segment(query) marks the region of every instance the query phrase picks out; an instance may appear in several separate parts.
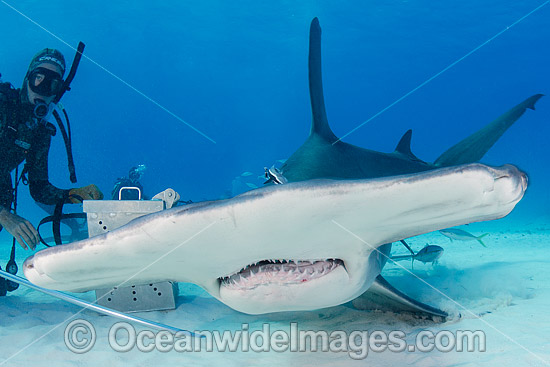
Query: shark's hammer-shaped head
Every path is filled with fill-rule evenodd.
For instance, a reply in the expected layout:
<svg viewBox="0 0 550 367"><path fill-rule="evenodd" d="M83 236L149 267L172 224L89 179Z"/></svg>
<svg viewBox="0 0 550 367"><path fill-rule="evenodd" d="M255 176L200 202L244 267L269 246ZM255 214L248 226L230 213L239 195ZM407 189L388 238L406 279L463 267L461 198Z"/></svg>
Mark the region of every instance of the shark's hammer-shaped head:
<svg viewBox="0 0 550 367"><path fill-rule="evenodd" d="M303 188L313 189L311 202L300 208L281 209L277 222L270 223L278 230L266 231L268 246L262 244L258 250L248 250L252 260L238 271L234 271L221 278L219 299L233 308L250 314L295 310L311 310L340 304L356 298L369 288L388 258L390 247L383 245L408 237L432 231L436 228L499 218L509 213L523 195L527 185L527 177L513 166L506 166L497 169L477 164L417 174L373 180L315 181L301 184ZM308 193L303 192L300 199L308 202Z"/></svg>
<svg viewBox="0 0 550 367"><path fill-rule="evenodd" d="M479 164L473 164L420 173L372 180L315 180L261 188L231 199L195 204L144 216L106 234L81 241L40 251L25 261L24 272L28 279L37 285L60 290L77 291L169 280L195 283L232 308L250 314L295 310L311 310L340 304L355 298L367 289L379 273L387 251L385 244L412 236L457 225L503 217L510 212L523 195L527 185L526 176L512 165L494 168Z"/></svg>

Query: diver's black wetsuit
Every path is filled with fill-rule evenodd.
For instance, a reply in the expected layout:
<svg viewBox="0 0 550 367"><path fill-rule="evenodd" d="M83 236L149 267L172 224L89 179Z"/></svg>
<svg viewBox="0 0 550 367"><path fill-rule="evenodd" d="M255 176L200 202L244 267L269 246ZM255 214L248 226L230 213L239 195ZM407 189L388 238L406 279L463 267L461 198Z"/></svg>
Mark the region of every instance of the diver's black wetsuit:
<svg viewBox="0 0 550 367"><path fill-rule="evenodd" d="M118 179L111 193L111 200L119 200L119 193L122 187L135 187L139 188L142 194L142 199L147 199L143 194L143 187L139 181L131 179L124 177ZM138 196L139 196L135 190L128 190L122 192L120 199L123 200L138 200Z"/></svg>
<svg viewBox="0 0 550 367"><path fill-rule="evenodd" d="M51 138L55 133L55 127L51 124L37 124L33 112L33 105L20 102L19 91L11 90L9 94L0 92L0 205L9 210L13 200L13 186L10 173L21 163L26 160L25 168L28 175L29 189L33 199L43 204L52 205L68 197L69 190L63 190L56 187L49 182L48 173L48 154L50 146Z"/></svg>

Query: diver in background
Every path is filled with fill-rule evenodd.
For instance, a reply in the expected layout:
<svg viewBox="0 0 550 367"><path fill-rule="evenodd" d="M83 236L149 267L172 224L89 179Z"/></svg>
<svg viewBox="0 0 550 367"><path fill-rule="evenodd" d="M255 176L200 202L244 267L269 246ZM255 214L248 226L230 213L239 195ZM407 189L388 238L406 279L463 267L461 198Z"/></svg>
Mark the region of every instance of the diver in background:
<svg viewBox="0 0 550 367"><path fill-rule="evenodd" d="M31 195L35 201L48 205L53 205L61 201L68 203L79 203L83 200L95 200L104 198L102 192L93 184L81 188L65 189L57 188L49 182L48 171L48 154L52 137L56 132L55 126L45 120L51 105L62 87L65 70L65 61L63 55L56 49L45 49L33 56L21 89L15 89L8 83L0 83L0 229L5 228L19 243L25 249L34 249L39 241L38 231L29 221L10 211L14 198L14 191L11 174L19 164L25 161L23 172L28 174L28 182ZM22 173L24 184L26 179Z"/></svg>
<svg viewBox="0 0 550 367"><path fill-rule="evenodd" d="M143 187L139 181L142 177L147 167L143 164L132 167L129 171L128 177L124 177L118 178L115 184L111 194L111 199L114 200L132 200L138 200L139 196L137 190L124 190L120 193L121 189L125 187L134 187L139 189L141 193L141 199L146 199L143 195Z"/></svg>

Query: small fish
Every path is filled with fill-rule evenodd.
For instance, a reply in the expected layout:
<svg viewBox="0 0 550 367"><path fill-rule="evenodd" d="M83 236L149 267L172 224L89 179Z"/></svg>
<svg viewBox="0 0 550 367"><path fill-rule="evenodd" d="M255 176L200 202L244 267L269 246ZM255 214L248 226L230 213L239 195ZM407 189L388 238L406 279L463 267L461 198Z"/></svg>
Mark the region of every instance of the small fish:
<svg viewBox="0 0 550 367"><path fill-rule="evenodd" d="M414 259L423 262L423 263L434 262L440 258L443 254L444 250L442 247L435 245L427 245L419 251L414 257Z"/></svg>
<svg viewBox="0 0 550 367"><path fill-rule="evenodd" d="M285 184L289 181L285 178L280 170L273 166L269 169L267 167L263 168L265 169L265 177L267 180L264 184L270 183L279 184Z"/></svg>
<svg viewBox="0 0 550 367"><path fill-rule="evenodd" d="M246 183L247 186L254 189L258 188L258 186L252 183Z"/></svg>
<svg viewBox="0 0 550 367"><path fill-rule="evenodd" d="M254 173L250 172L246 171L248 172L244 172L240 175L243 177L252 176L253 174Z"/></svg>
<svg viewBox="0 0 550 367"><path fill-rule="evenodd" d="M486 233L476 237L470 233L460 229L452 228L447 228L449 229L445 229L438 231L442 234L452 240L469 241L473 240L477 240L482 246L487 247L483 242L481 239L489 234L490 233Z"/></svg>
<svg viewBox="0 0 550 367"><path fill-rule="evenodd" d="M442 255L444 250L442 247L435 245L426 245L426 246L416 253L417 254L394 256L390 258L393 260L406 260L410 259L419 261L425 263L432 263L438 260Z"/></svg>

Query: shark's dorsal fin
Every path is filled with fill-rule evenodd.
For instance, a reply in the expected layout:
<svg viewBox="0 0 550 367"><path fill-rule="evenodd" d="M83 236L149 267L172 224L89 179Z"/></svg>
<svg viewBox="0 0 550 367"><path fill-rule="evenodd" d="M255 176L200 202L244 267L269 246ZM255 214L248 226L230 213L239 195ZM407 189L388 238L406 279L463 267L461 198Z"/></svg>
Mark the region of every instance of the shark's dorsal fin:
<svg viewBox="0 0 550 367"><path fill-rule="evenodd" d="M420 159L413 154L411 150L411 145L412 131L410 128L402 137L396 147L395 152L404 155L410 159L414 161L421 161Z"/></svg>
<svg viewBox="0 0 550 367"><path fill-rule="evenodd" d="M315 17L311 23L310 29L309 52L309 86L312 111L312 122L310 136L317 135L327 140L332 143L338 140L330 128L327 117L325 107L322 83L321 56L321 30L318 19Z"/></svg>
<svg viewBox="0 0 550 367"><path fill-rule="evenodd" d="M412 135L412 131L410 128L401 138L399 142L396 147L395 151L405 155L412 155L411 149L410 147Z"/></svg>

